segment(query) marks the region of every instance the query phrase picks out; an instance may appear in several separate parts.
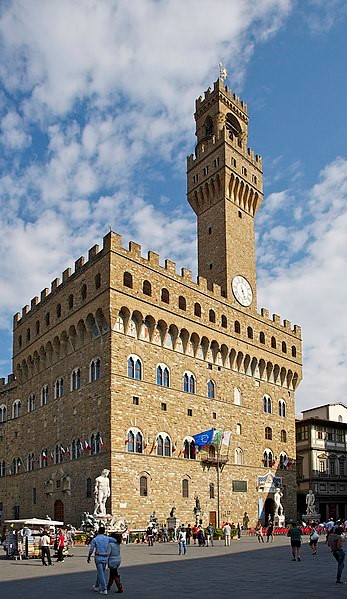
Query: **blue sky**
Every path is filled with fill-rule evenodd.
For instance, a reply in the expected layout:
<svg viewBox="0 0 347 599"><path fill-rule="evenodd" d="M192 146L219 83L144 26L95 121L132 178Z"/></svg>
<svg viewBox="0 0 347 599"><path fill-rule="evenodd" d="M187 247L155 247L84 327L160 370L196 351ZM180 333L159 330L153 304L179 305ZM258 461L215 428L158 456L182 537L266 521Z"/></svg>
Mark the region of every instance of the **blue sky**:
<svg viewBox="0 0 347 599"><path fill-rule="evenodd" d="M100 2L89 0L6 0L0 6L0 266L1 272L0 317L0 375L11 373L11 342L12 316L93 245L100 242L110 228L123 235L125 246L130 238L142 244L145 253L149 248L196 272L196 220L186 201L186 156L194 150L194 101L218 78L220 60L228 70L227 84L247 102L250 117L249 146L263 156L265 199L256 220L259 308L264 307L302 326L304 342L304 380L297 393L297 411L320 404L344 400L344 381L347 375L346 259L347 255L347 118L346 45L347 6L345 0L256 0L125 0Z"/></svg>

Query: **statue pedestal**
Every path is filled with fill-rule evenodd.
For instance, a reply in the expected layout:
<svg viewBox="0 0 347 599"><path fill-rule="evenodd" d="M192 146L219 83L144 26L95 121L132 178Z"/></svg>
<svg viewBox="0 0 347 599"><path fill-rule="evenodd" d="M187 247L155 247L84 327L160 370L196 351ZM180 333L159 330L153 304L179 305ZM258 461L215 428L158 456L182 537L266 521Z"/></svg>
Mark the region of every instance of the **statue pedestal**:
<svg viewBox="0 0 347 599"><path fill-rule="evenodd" d="M307 524L311 522L319 522L321 519L321 514L316 513L318 512L314 512L312 513L306 514L302 514L302 518Z"/></svg>
<svg viewBox="0 0 347 599"><path fill-rule="evenodd" d="M283 528L285 524L285 515L283 514L281 515L276 515L274 518L274 526L279 528Z"/></svg>
<svg viewBox="0 0 347 599"><path fill-rule="evenodd" d="M169 530L174 530L174 539L176 542L177 538L177 528L179 527L180 519L174 516L172 517L168 517L167 520L167 525Z"/></svg>

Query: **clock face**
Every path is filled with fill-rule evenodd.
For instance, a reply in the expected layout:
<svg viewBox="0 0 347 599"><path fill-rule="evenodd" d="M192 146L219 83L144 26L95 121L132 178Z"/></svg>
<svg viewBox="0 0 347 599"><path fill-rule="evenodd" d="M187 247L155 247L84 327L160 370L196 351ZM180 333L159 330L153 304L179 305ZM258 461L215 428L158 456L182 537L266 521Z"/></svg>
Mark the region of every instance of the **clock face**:
<svg viewBox="0 0 347 599"><path fill-rule="evenodd" d="M249 283L243 276L238 275L233 278L232 283L232 290L235 297L238 302L243 306L248 307L252 302L253 297L251 285Z"/></svg>

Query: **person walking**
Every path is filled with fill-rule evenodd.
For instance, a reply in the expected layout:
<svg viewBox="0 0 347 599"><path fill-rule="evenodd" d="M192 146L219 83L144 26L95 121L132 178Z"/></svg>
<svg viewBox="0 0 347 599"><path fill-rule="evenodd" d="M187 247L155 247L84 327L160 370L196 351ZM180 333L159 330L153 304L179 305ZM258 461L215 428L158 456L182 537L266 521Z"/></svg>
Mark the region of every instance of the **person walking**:
<svg viewBox="0 0 347 599"><path fill-rule="evenodd" d="M203 530L201 525L199 525L198 529L197 538L199 547L205 546L205 537L204 530Z"/></svg>
<svg viewBox="0 0 347 599"><path fill-rule="evenodd" d="M57 562L64 562L64 557L63 553L65 546L65 536L62 530L59 530L58 532L57 557Z"/></svg>
<svg viewBox="0 0 347 599"><path fill-rule="evenodd" d="M148 546L153 546L154 535L153 534L153 527L149 525L147 529L146 534L147 538Z"/></svg>
<svg viewBox="0 0 347 599"><path fill-rule="evenodd" d="M301 529L297 524L296 522L293 522L287 534L288 538L289 536L291 540L292 556L292 561L301 561L300 553L301 547L301 538L302 534Z"/></svg>
<svg viewBox="0 0 347 599"><path fill-rule="evenodd" d="M107 587L108 592L111 588L114 581L117 587L117 591L115 592L122 593L124 590L123 585L122 585L118 571L118 569L121 563L120 545L122 542L122 533L118 533L114 532L109 536L117 542L113 543L109 543L108 550L108 566L110 571L109 576Z"/></svg>
<svg viewBox="0 0 347 599"><path fill-rule="evenodd" d="M309 545L312 551L312 554L315 555L317 554L317 544L319 539L319 535L317 529L316 531L316 527L313 527L310 534L309 539Z"/></svg>
<svg viewBox="0 0 347 599"><path fill-rule="evenodd" d="M178 540L179 550L179 554L180 556L183 552L183 555L186 555L187 551L186 542L186 532L183 526L182 525L178 533Z"/></svg>
<svg viewBox="0 0 347 599"><path fill-rule="evenodd" d="M257 536L259 544L260 542L264 543L264 540L262 523L259 521L254 531L256 536Z"/></svg>
<svg viewBox="0 0 347 599"><path fill-rule="evenodd" d="M192 534L192 529L190 524L189 523L186 529L186 541L187 545L190 545L190 541Z"/></svg>
<svg viewBox="0 0 347 599"><path fill-rule="evenodd" d="M87 559L89 564L93 553L94 553L94 558L97 574L95 585L93 586L93 590L102 594L107 595L107 589L105 577L105 571L108 561L108 553L109 543L116 543L115 539L105 535L105 527L100 525L97 535L93 538L91 542Z"/></svg>
<svg viewBox="0 0 347 599"><path fill-rule="evenodd" d="M214 527L213 527L211 523L210 522L208 526L206 529L206 546L209 546L209 543L212 547L213 545Z"/></svg>
<svg viewBox="0 0 347 599"><path fill-rule="evenodd" d="M267 544L269 541L272 542L273 542L274 537L273 534L274 527L272 522L271 519L268 525L266 534L267 538ZM271 541L269 540L271 539Z"/></svg>
<svg viewBox="0 0 347 599"><path fill-rule="evenodd" d="M49 531L45 530L42 535L40 543L41 547L41 553L42 565L47 566L52 566L53 564L52 563L50 551L50 540ZM45 558L47 558L47 564Z"/></svg>
<svg viewBox="0 0 347 599"><path fill-rule="evenodd" d="M196 524L193 528L193 538L194 544L195 546L198 536L198 532L199 530L197 525Z"/></svg>
<svg viewBox="0 0 347 599"><path fill-rule="evenodd" d="M225 546L230 546L231 536L231 527L229 523L228 522L224 525L223 530L225 542Z"/></svg>
<svg viewBox="0 0 347 599"><path fill-rule="evenodd" d="M337 527L334 532L329 533L329 545L331 549L332 553L338 564L337 569L336 584L343 584L343 581L341 581L341 577L344 567L345 553L343 549L343 540L342 536L343 530L341 527Z"/></svg>

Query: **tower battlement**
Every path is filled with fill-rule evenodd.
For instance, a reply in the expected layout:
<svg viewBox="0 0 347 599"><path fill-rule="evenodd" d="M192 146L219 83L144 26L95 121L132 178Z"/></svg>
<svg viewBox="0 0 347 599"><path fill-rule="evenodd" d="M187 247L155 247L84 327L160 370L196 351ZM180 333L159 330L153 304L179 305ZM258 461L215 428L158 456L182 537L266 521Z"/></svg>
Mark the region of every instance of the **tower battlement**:
<svg viewBox="0 0 347 599"><path fill-rule="evenodd" d="M148 251L146 256L142 256L142 248L140 244L130 241L127 249L122 246L122 236L111 231L103 239L103 246L101 250L98 245L94 245L88 252L88 259L85 263L83 256L79 258L75 263L74 271L67 267L62 274L62 282L57 278L52 281L50 293L47 287L41 293L41 301L36 295L31 301L31 308L27 305L22 308L22 313L14 314L14 328L27 319L45 302L55 293L73 281L99 257L104 256L108 252L114 252L144 267L150 268L154 275L157 273L169 277L179 284L183 284L197 294L202 293L221 303L225 304L226 309L231 306L229 300L223 296L221 288L218 284L208 285L207 279L199 275L194 282L191 269L183 267L178 274L176 263L166 258L163 267L160 263L160 255L153 251ZM281 331L286 331L301 340L301 327L296 325L292 326L289 320L281 320L281 317L275 314L271 317L268 310L262 308L260 312L255 314L257 319ZM155 287L155 282L151 280L150 272L145 274L148 279ZM196 301L200 298L196 295ZM233 310L238 311L234 306Z"/></svg>
<svg viewBox="0 0 347 599"><path fill-rule="evenodd" d="M223 81L220 78L214 82L213 90L209 87L204 93L204 97L203 95L196 99L196 110L197 112L202 109L205 105L207 103L218 94L222 93L226 98L228 100L237 106L242 112L245 116L248 114L247 109L247 104L236 95L231 89L224 85Z"/></svg>
<svg viewBox="0 0 347 599"><path fill-rule="evenodd" d="M187 157L187 170L190 170L194 166L195 162L200 160L206 153L206 155L210 153L212 149L216 148L220 142L227 142L235 148L236 152L242 154L243 158L245 153L241 150L238 139L230 135L226 128L224 126L223 129L219 131L209 139L204 140L204 143L197 145L195 154L192 154ZM246 153L246 157L255 168L262 170L262 157L254 152L251 148L247 148Z"/></svg>

